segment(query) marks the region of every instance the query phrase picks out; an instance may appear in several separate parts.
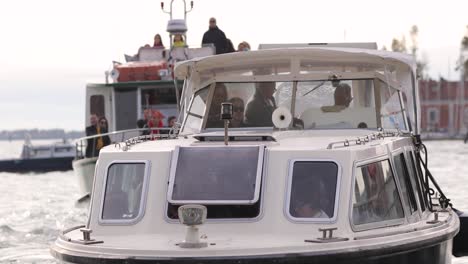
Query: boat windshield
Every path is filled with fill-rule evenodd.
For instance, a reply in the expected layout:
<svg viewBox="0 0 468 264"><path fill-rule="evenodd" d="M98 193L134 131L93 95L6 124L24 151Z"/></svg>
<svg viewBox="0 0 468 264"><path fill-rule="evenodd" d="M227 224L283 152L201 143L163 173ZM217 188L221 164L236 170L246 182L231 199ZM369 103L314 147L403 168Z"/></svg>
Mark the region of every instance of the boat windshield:
<svg viewBox="0 0 468 264"><path fill-rule="evenodd" d="M233 103L233 118L230 122L230 128L236 129L261 128L312 129L351 129L364 128L375 129L379 128L403 130L407 129L406 121L401 92L378 79L345 79L341 80L333 80L257 82L220 82L211 84L200 90L194 95L187 113L183 132L194 133L205 130L218 130L224 127L224 122L221 118L221 103L228 102Z"/></svg>

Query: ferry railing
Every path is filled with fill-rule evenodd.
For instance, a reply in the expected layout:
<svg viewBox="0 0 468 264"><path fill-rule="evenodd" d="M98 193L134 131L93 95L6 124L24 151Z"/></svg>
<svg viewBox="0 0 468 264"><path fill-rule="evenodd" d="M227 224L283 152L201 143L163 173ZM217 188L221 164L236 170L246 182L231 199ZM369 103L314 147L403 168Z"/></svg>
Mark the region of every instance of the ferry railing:
<svg viewBox="0 0 468 264"><path fill-rule="evenodd" d="M75 160L78 160L86 158L98 157L100 149L97 149L96 143L100 137L104 141L107 136L109 143L104 145L103 147L108 145L126 141L126 140L140 136L150 132L151 135L151 131L159 131L155 135L163 134L173 134L177 131L173 128L165 127L160 128L140 128L121 130L112 132L104 133L83 137L76 140L75 143L76 149Z"/></svg>

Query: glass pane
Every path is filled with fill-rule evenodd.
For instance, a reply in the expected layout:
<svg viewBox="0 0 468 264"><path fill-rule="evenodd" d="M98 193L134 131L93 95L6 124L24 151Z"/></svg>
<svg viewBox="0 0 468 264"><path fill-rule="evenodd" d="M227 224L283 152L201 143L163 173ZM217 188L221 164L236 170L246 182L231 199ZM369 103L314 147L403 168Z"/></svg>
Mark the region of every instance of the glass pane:
<svg viewBox="0 0 468 264"><path fill-rule="evenodd" d="M423 185L421 182L421 178L419 173L416 169L416 166L420 166L418 165L420 164L416 165L414 157L413 158L414 153L412 151L408 153L409 159L408 163L409 163L410 170L414 176L412 178L414 181L417 188L416 190L418 194L419 202L422 211L424 211L426 207L426 205L423 192Z"/></svg>
<svg viewBox="0 0 468 264"><path fill-rule="evenodd" d="M221 109L221 103L225 102L229 102L233 104L233 118L230 122L230 128L246 127L246 121L244 116L246 107L252 98L255 92L255 83L216 83L215 89L211 103L207 121L206 128L223 128L224 124L220 117Z"/></svg>
<svg viewBox="0 0 468 264"><path fill-rule="evenodd" d="M90 112L91 114L95 114L99 117L101 117L105 116L105 112L104 97L103 95L92 95L90 98Z"/></svg>
<svg viewBox="0 0 468 264"><path fill-rule="evenodd" d="M355 178L355 188L353 198L353 223L357 225L402 218L404 217L401 202L399 196L388 160L373 163L357 168Z"/></svg>
<svg viewBox="0 0 468 264"><path fill-rule="evenodd" d="M377 128L376 110L375 108L373 80L342 80L338 82L326 81L310 81L298 82L295 100L292 127L308 129ZM216 83L214 93L210 105L207 118L206 128L223 128L224 124L220 117L221 107L221 102L231 102L234 106L233 120L229 123L231 128L248 127L273 127L272 114L279 107L283 107L292 112L292 106L294 82L278 82L220 83Z"/></svg>
<svg viewBox="0 0 468 264"><path fill-rule="evenodd" d="M177 201L243 201L244 204L254 200L256 189L260 187L256 185L259 154L259 147L180 147L179 152L174 181L172 196L172 200Z"/></svg>
<svg viewBox="0 0 468 264"><path fill-rule="evenodd" d="M319 81L299 82L297 88L295 110L294 116L298 119L302 121L305 129L331 129L354 128L377 128L376 117L376 111L374 106L373 87L373 80L341 80L340 82L328 81Z"/></svg>
<svg viewBox="0 0 468 264"><path fill-rule="evenodd" d="M202 118L204 115L206 107L206 103L209 89L206 88L199 91L195 96L186 116L186 120L183 131L196 133L200 131L201 126L202 122Z"/></svg>
<svg viewBox="0 0 468 264"><path fill-rule="evenodd" d="M381 107L382 127L385 129L398 129L402 130L406 129L403 112L400 100L400 93L395 89L380 81L380 87Z"/></svg>
<svg viewBox="0 0 468 264"><path fill-rule="evenodd" d="M118 163L110 166L108 173L106 185L103 209L102 215L102 219L107 220L131 220L137 218L139 213L142 195L142 190L144 182L145 167L145 163L130 163L126 164L122 163Z"/></svg>
<svg viewBox="0 0 468 264"><path fill-rule="evenodd" d="M291 187L291 194L289 208L290 215L297 218L330 218L334 216L334 208L336 192L338 166L332 162L299 161L294 163Z"/></svg>
<svg viewBox="0 0 468 264"><path fill-rule="evenodd" d="M412 213L416 211L417 210L417 206L415 196L413 190L413 185L411 181L410 176L408 172L408 168L406 166L405 157L404 159L404 154L400 154L400 155L394 157L395 168L400 184L402 192L403 198L410 207L410 212Z"/></svg>

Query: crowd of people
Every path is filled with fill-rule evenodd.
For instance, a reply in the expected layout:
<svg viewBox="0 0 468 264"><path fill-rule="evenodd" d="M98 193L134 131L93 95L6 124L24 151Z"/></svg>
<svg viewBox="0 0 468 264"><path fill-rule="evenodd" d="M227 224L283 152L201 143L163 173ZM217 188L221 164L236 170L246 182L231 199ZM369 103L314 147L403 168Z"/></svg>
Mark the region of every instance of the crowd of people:
<svg viewBox="0 0 468 264"><path fill-rule="evenodd" d="M100 117L96 114L91 114L90 119L90 126L86 127L86 136L91 138L87 138L87 144L85 152L85 157L98 157L101 149L106 146L111 144L111 139L108 134L109 130L107 119L103 116ZM170 130L174 125L176 121L176 116L171 116L167 118L167 126L164 126L163 120L166 116L159 111L151 109L146 109L144 112L144 118L137 121L137 127L142 129L140 135L164 134L168 134Z"/></svg>
<svg viewBox="0 0 468 264"><path fill-rule="evenodd" d="M231 40L227 38L225 34L217 25L217 20L213 17L209 19L209 29L204 33L202 41L202 46L205 45L210 44L214 45L217 54L224 54L224 53L248 51L251 50L249 43L245 41L240 42L237 46L237 51L235 48ZM146 48L165 49L160 33L154 36L154 41L152 46L148 44L145 45L140 48ZM175 34L172 39L172 47L187 47L183 34Z"/></svg>
<svg viewBox="0 0 468 264"><path fill-rule="evenodd" d="M167 122L167 126L165 127L163 121L165 117L163 113L158 110L152 109L146 109L143 113L143 119L137 120L137 127L141 129L146 129L141 132L141 135L162 134L169 134L169 128L171 128L175 125L176 117L174 116L168 117ZM167 129L159 129L161 128L165 128Z"/></svg>

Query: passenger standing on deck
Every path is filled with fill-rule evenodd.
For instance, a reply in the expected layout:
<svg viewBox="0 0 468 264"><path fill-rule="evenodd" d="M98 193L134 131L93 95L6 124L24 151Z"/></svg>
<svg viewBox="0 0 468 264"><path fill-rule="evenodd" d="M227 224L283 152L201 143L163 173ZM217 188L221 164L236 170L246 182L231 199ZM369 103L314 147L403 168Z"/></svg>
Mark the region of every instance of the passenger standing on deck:
<svg viewBox="0 0 468 264"><path fill-rule="evenodd" d="M100 131L100 134L105 134L109 132L108 129L108 123L107 119L104 116L99 118L98 126ZM101 137L103 142L103 146L106 146L111 144L111 141L109 136L107 135ZM99 147L98 152L100 149Z"/></svg>
<svg viewBox="0 0 468 264"><path fill-rule="evenodd" d="M183 36L181 34L177 34L174 36L173 43L173 47L184 47L186 46Z"/></svg>
<svg viewBox="0 0 468 264"><path fill-rule="evenodd" d="M217 27L216 20L215 18L210 18L209 23L209 29L204 35L202 41L202 45L205 44L210 44L210 43L214 44L214 45L216 49L216 54L221 54L226 53L228 49L227 46L228 44L227 39L224 32Z"/></svg>
<svg viewBox="0 0 468 264"><path fill-rule="evenodd" d="M236 51L231 40L229 39L227 39L227 49L226 53L236 52Z"/></svg>
<svg viewBox="0 0 468 264"><path fill-rule="evenodd" d="M98 119L97 115L93 113L90 117L90 126L86 127L86 136L93 136L97 134L97 131ZM89 138L91 139L87 139L87 144L86 148L85 155L87 158L95 156L96 148L96 138Z"/></svg>
<svg viewBox="0 0 468 264"><path fill-rule="evenodd" d="M245 51L250 51L251 48L250 47L249 43L248 43L245 41L242 42L238 44L238 50L236 51L240 52Z"/></svg>
<svg viewBox="0 0 468 264"><path fill-rule="evenodd" d="M160 34L156 34L154 38L154 41L153 48L162 49L164 49L165 48L162 42L162 40Z"/></svg>
<svg viewBox="0 0 468 264"><path fill-rule="evenodd" d="M87 140L87 144L85 156L88 157L97 157L99 154L100 149L105 146L105 142L103 137L95 137ZM93 136L98 135L104 133L107 133L107 131L103 132L101 127L98 121L100 120L97 116L96 114L91 114L90 120L91 126L86 127L86 136ZM110 138L108 141L110 145ZM107 124L107 119L106 122Z"/></svg>

